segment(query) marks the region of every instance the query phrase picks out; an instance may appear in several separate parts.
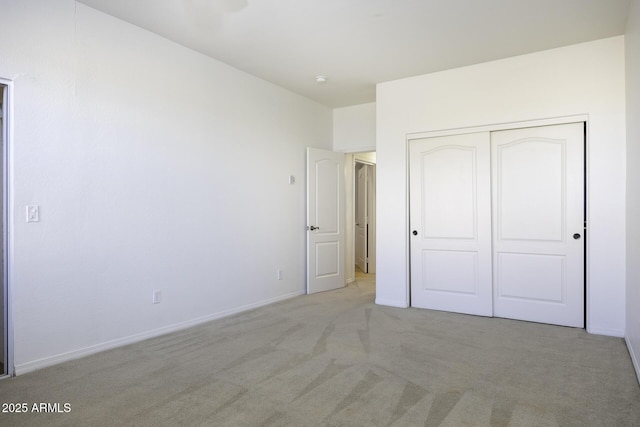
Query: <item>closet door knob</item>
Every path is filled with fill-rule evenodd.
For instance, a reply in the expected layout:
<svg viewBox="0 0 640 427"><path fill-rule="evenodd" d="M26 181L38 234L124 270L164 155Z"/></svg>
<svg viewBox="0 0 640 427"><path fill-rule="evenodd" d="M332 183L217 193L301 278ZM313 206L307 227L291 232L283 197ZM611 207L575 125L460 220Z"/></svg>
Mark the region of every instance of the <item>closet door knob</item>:
<svg viewBox="0 0 640 427"><path fill-rule="evenodd" d="M417 230L413 230L412 234L415 236L419 235L418 234L418 231Z"/></svg>
<svg viewBox="0 0 640 427"><path fill-rule="evenodd" d="M576 240L580 239L581 237L582 236L578 233L574 233L576 234L573 234L573 238Z"/></svg>

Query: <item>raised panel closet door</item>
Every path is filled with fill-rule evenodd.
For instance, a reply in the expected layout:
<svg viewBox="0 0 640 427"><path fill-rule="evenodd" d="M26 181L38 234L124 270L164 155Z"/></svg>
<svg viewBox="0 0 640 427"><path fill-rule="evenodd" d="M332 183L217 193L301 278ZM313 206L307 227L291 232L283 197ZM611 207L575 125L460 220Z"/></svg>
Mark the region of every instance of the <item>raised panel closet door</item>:
<svg viewBox="0 0 640 427"><path fill-rule="evenodd" d="M584 328L584 123L569 124L491 132L492 158L494 316Z"/></svg>
<svg viewBox="0 0 640 427"><path fill-rule="evenodd" d="M410 219L411 305L417 307L488 316L492 315L491 271L490 164L490 137L488 132L429 138L411 141L410 146Z"/></svg>

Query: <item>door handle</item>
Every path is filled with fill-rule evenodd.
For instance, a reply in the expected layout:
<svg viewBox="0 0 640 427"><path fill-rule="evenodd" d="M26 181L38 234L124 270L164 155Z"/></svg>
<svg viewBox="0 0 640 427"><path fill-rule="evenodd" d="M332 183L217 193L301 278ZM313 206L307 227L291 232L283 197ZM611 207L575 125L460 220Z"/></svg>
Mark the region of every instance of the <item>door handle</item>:
<svg viewBox="0 0 640 427"><path fill-rule="evenodd" d="M418 231L417 230L413 230L412 233L415 237L416 236L418 235Z"/></svg>
<svg viewBox="0 0 640 427"><path fill-rule="evenodd" d="M319 229L321 227L310 226L309 225L308 230L312 230L311 231Z"/></svg>
<svg viewBox="0 0 640 427"><path fill-rule="evenodd" d="M576 234L573 234L573 238L576 240L580 239L581 237L582 236L578 233L574 233Z"/></svg>

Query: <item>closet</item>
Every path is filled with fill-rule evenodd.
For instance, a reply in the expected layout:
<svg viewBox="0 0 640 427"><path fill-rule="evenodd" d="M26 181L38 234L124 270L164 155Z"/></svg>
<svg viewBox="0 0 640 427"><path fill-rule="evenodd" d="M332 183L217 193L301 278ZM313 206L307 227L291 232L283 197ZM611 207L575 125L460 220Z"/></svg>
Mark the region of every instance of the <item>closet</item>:
<svg viewBox="0 0 640 427"><path fill-rule="evenodd" d="M411 140L409 144L410 190L410 245L411 305L416 307L579 327L584 327L585 199L585 122L485 132L468 133Z"/></svg>

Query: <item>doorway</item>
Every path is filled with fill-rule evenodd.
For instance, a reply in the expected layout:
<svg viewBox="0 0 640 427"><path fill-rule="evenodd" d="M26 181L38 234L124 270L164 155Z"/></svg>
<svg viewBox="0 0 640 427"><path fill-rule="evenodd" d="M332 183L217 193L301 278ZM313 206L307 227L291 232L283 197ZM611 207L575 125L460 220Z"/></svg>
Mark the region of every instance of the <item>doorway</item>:
<svg viewBox="0 0 640 427"><path fill-rule="evenodd" d="M355 274L375 274L376 268L376 253L375 249L376 239L375 225L376 221L375 213L376 199L376 152L353 153L352 169L353 173L353 207L352 211L353 217L353 266Z"/></svg>
<svg viewBox="0 0 640 427"><path fill-rule="evenodd" d="M338 288L363 279L375 282L376 260L376 221L375 208L376 204L375 189L376 177L375 170L376 152L343 153L307 148L307 292L311 293ZM362 258L366 261L365 272L356 266L355 223L364 224L366 243L361 246ZM366 168L366 178L361 180L360 196L366 193L366 201L358 211L367 221L357 222L355 213L357 180L356 175L356 169Z"/></svg>

